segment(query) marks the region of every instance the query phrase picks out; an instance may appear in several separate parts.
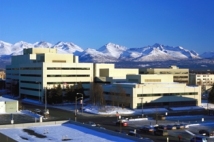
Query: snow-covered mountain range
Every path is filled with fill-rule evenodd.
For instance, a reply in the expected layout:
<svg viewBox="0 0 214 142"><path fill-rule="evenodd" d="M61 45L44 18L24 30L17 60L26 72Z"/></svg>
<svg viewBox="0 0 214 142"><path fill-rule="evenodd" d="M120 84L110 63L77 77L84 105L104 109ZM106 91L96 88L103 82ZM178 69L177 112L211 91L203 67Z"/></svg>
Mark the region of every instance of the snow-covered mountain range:
<svg viewBox="0 0 214 142"><path fill-rule="evenodd" d="M35 48L39 47L48 48L57 48L58 53L59 53L63 54L68 53L80 56L79 57L80 61L85 62L113 62L128 61L141 62L146 61L146 62L175 60L190 59L195 59L214 58L214 52L206 52L200 55L194 51L186 49L180 46L166 46L161 44L157 44L157 43L151 46L140 47L136 48L130 48L119 45L113 43L109 43L103 46L98 49L95 49L89 48L85 50L71 42L59 42L55 44L52 44L44 41L33 43L29 43L22 41L13 44L2 41L0 41L0 58L1 60L6 59L10 59L11 56L16 55L22 55L23 53L23 49L26 48Z"/></svg>

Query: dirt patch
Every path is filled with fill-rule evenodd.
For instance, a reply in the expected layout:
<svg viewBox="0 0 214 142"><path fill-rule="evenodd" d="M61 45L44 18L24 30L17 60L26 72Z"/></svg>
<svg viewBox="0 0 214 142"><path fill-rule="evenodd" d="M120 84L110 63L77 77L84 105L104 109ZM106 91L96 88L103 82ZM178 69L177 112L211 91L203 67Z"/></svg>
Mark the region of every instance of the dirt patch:
<svg viewBox="0 0 214 142"><path fill-rule="evenodd" d="M22 130L30 135L37 136L35 137L42 138L46 138L47 136L40 134L39 134L32 130L28 129L24 129Z"/></svg>

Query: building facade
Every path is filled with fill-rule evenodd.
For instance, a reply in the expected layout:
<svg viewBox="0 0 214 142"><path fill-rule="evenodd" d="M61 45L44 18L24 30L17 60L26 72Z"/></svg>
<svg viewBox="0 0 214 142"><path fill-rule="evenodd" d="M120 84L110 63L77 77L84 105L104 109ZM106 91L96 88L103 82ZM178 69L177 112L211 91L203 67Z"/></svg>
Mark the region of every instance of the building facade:
<svg viewBox="0 0 214 142"><path fill-rule="evenodd" d="M140 68L139 70L139 74L172 74L173 76L173 81L176 82L184 83L188 84L189 82L189 69L182 69L176 66L172 66L169 68Z"/></svg>
<svg viewBox="0 0 214 142"><path fill-rule="evenodd" d="M71 54L57 54L56 49L44 48L32 48L30 49L24 49L24 54L22 55L12 57L11 65L7 66L6 69L7 78L6 85L7 90L13 90L14 87L18 82L19 86L19 96L22 98L27 98L41 101L44 100L45 88L51 88L59 84L60 84L63 89L65 83L68 85L74 85L81 81L83 86L88 90L90 82L93 82L93 63L78 63L78 57Z"/></svg>
<svg viewBox="0 0 214 142"><path fill-rule="evenodd" d="M103 86L105 94L106 99L110 103L112 103L112 101L119 101L119 104L126 104L126 106L128 106L133 109L139 108L152 107L166 107L189 106L197 106L201 105L200 95L201 91L201 87L199 86L187 86L186 83L179 83L173 82L173 75L164 75L146 74L144 75L127 75L127 82L121 83L115 83L111 85L107 85ZM117 98L114 97L113 94L117 94L120 95L121 93L121 89L119 88L123 88L126 93Z"/></svg>
<svg viewBox="0 0 214 142"><path fill-rule="evenodd" d="M189 81L191 85L198 85L202 86L202 90L205 91L211 88L214 83L214 74L204 73L190 73L189 77Z"/></svg>
<svg viewBox="0 0 214 142"><path fill-rule="evenodd" d="M7 99L9 98L0 97L0 113L14 113L18 112L18 101L17 100Z"/></svg>

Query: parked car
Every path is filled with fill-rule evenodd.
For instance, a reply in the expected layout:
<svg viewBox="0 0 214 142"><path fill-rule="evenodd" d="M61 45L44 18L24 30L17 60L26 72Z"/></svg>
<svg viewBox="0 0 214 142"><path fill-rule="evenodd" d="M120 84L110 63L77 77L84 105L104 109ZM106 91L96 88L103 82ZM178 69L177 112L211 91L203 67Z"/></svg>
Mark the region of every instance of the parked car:
<svg viewBox="0 0 214 142"><path fill-rule="evenodd" d="M106 129L99 124L96 124L96 128L97 127L101 129ZM92 123L92 125L93 125L93 124Z"/></svg>
<svg viewBox="0 0 214 142"><path fill-rule="evenodd" d="M176 126L172 125L167 125L166 128L167 126L167 130L175 130L176 128Z"/></svg>
<svg viewBox="0 0 214 142"><path fill-rule="evenodd" d="M128 124L126 121L121 121L119 120L114 123L119 126L120 126L120 125L125 127L129 125Z"/></svg>
<svg viewBox="0 0 214 142"><path fill-rule="evenodd" d="M39 109L35 109L34 112L38 114L42 114L42 111Z"/></svg>
<svg viewBox="0 0 214 142"><path fill-rule="evenodd" d="M97 125L93 122L89 121L88 125L89 124L91 126L96 127Z"/></svg>
<svg viewBox="0 0 214 142"><path fill-rule="evenodd" d="M184 128L189 128L189 124L181 123L180 125L184 126Z"/></svg>
<svg viewBox="0 0 214 142"><path fill-rule="evenodd" d="M136 138L143 139L143 137L142 137L135 131L129 131L128 135L131 136L138 137Z"/></svg>
<svg viewBox="0 0 214 142"><path fill-rule="evenodd" d="M145 125L143 126L139 129L139 130L144 133L152 133L152 135L154 131L154 127L150 125Z"/></svg>
<svg viewBox="0 0 214 142"><path fill-rule="evenodd" d="M180 124L175 124L174 127L175 125L176 129L184 129L186 127L184 125Z"/></svg>
<svg viewBox="0 0 214 142"><path fill-rule="evenodd" d="M163 129L158 129L154 131L154 135L163 136L167 136L168 135L168 131Z"/></svg>
<svg viewBox="0 0 214 142"><path fill-rule="evenodd" d="M163 125L159 125L154 127L155 130L160 129L167 130L167 126Z"/></svg>
<svg viewBox="0 0 214 142"><path fill-rule="evenodd" d="M207 137L201 136L195 136L189 141L192 142L208 142L207 139Z"/></svg>
<svg viewBox="0 0 214 142"><path fill-rule="evenodd" d="M199 134L200 134L204 136L208 136L209 137L214 135L207 130L203 129L201 130L199 130Z"/></svg>

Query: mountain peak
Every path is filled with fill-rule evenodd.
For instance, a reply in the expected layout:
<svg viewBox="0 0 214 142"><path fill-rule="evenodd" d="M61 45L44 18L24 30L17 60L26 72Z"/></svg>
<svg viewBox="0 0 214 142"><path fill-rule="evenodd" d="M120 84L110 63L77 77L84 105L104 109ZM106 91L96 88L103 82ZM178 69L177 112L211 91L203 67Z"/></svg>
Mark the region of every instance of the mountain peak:
<svg viewBox="0 0 214 142"><path fill-rule="evenodd" d="M119 58L122 53L123 52L127 50L127 48L123 46L121 46L117 44L112 43L108 43L98 49L98 51L103 52L101 53L109 54L107 55L112 56L116 58Z"/></svg>
<svg viewBox="0 0 214 142"><path fill-rule="evenodd" d="M106 62L139 61L151 61L170 60L193 59L197 59L201 57L197 54L197 53L184 48L180 46L166 46L162 44L156 43L154 45L137 48L127 48L123 46L110 42L97 49L92 48L85 50L71 42L66 42L60 41L53 45L50 43L43 41L37 42L33 44L22 41L18 42L14 44L7 43L3 41L0 41L0 57L3 55L9 55L7 56L15 55L19 55L23 54L23 49L26 48L33 48L37 47L50 48L56 48L58 53L65 54L69 54L67 53L73 54L77 56L82 60L80 61L99 61ZM211 54L210 57L214 57ZM208 56L208 54L205 55Z"/></svg>
<svg viewBox="0 0 214 142"><path fill-rule="evenodd" d="M160 47L164 46L164 45L157 43L156 43L152 46L155 47Z"/></svg>

